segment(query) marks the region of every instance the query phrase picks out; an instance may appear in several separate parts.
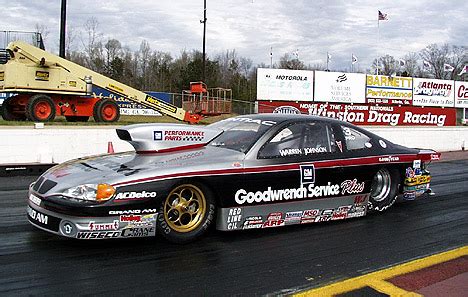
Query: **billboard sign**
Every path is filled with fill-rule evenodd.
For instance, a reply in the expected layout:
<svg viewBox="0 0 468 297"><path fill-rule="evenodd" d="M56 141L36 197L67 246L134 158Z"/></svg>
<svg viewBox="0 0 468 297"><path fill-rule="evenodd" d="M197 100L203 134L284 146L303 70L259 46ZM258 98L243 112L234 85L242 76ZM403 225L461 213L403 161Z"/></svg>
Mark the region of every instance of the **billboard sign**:
<svg viewBox="0 0 468 297"><path fill-rule="evenodd" d="M275 69L257 68L257 100L271 100L294 101L313 101L313 85L314 71L297 70Z"/></svg>
<svg viewBox="0 0 468 297"><path fill-rule="evenodd" d="M269 113L277 111L286 106L290 109L295 108L302 113L334 118L354 124L359 125L401 126L456 126L456 108L444 108L405 106L394 106L384 105L378 106L359 104L331 104L323 103L276 101L272 102L264 101L265 102L258 101L259 113Z"/></svg>
<svg viewBox="0 0 468 297"><path fill-rule="evenodd" d="M448 80L429 79L423 78L413 78L414 85L413 96L413 105L418 106L424 106L447 107L454 107L454 81Z"/></svg>
<svg viewBox="0 0 468 297"><path fill-rule="evenodd" d="M381 75L367 75L366 82L366 97L368 103L383 104L393 104L410 105L412 101L413 91L413 78L409 77L396 77Z"/></svg>
<svg viewBox="0 0 468 297"><path fill-rule="evenodd" d="M364 86L366 81L366 75L357 73L328 72L320 71L315 71L314 101L319 102L348 103L365 103L365 90Z"/></svg>
<svg viewBox="0 0 468 297"><path fill-rule="evenodd" d="M455 107L464 108L468 108L468 82L456 81L455 82Z"/></svg>

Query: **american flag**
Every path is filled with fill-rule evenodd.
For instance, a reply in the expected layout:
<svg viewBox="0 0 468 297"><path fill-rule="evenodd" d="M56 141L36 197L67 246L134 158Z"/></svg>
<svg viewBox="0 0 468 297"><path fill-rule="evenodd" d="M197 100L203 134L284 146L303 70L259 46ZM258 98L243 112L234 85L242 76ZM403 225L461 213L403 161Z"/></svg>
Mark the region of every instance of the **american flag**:
<svg viewBox="0 0 468 297"><path fill-rule="evenodd" d="M431 66L430 62L429 62L425 60L423 60L423 67L426 68L430 68Z"/></svg>
<svg viewBox="0 0 468 297"><path fill-rule="evenodd" d="M381 20L388 20L388 15L384 13L382 13L379 9L378 14L378 18L379 22Z"/></svg>
<svg viewBox="0 0 468 297"><path fill-rule="evenodd" d="M444 72L452 72L454 69L454 67L449 64L444 63Z"/></svg>
<svg viewBox="0 0 468 297"><path fill-rule="evenodd" d="M457 75L461 75L459 76L463 75L463 74L468 72L468 64L466 64L462 69L460 73Z"/></svg>

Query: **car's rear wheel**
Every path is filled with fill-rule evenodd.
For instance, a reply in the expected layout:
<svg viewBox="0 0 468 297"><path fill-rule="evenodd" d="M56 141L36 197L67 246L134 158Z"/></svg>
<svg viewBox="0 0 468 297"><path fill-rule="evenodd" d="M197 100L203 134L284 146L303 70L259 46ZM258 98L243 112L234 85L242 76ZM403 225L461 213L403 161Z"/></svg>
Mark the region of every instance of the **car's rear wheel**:
<svg viewBox="0 0 468 297"><path fill-rule="evenodd" d="M400 178L398 171L394 169L381 168L375 175L372 182L368 208L370 212L371 211L383 211L387 209L394 204L397 198L399 184Z"/></svg>
<svg viewBox="0 0 468 297"><path fill-rule="evenodd" d="M173 189L162 203L158 217L158 229L163 236L170 241L176 243L186 243L196 239L205 233L214 220L215 214L215 200L210 190L202 185L189 183L179 185Z"/></svg>

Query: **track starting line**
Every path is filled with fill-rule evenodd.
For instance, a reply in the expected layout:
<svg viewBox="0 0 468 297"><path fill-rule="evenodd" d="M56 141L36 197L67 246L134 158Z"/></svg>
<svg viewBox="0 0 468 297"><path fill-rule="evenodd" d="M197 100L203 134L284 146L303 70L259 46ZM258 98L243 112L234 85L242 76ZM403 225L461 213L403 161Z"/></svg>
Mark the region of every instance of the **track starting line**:
<svg viewBox="0 0 468 297"><path fill-rule="evenodd" d="M293 296L341 296L345 297L354 296L467 296L468 292L468 246L464 246L456 249L422 258L381 270L321 287L303 291L296 294Z"/></svg>

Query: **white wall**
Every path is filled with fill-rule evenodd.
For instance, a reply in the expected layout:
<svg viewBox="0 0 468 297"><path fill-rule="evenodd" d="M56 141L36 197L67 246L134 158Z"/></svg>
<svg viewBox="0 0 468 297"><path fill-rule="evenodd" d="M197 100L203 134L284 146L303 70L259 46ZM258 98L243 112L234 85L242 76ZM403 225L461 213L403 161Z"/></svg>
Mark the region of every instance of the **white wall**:
<svg viewBox="0 0 468 297"><path fill-rule="evenodd" d="M132 146L126 142L119 140L115 132L115 127L47 127L43 129L34 129L34 127L0 127L0 164L54 163L59 163L71 159L91 155L107 153L108 141L112 141L115 152L134 150ZM410 147L429 148L441 151L452 151L461 150L468 145L468 127L364 127L368 130L393 142Z"/></svg>

